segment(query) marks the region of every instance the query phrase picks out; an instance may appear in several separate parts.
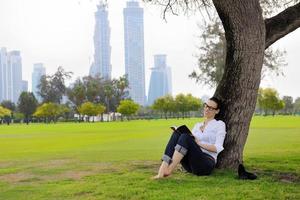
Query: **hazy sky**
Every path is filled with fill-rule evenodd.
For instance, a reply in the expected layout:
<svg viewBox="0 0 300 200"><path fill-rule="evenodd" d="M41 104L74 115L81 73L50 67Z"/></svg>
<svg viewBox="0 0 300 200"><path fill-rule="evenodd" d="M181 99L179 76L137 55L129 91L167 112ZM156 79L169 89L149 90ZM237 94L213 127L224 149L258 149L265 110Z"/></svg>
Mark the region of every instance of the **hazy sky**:
<svg viewBox="0 0 300 200"><path fill-rule="evenodd" d="M80 76L88 75L90 64L93 58L93 39L96 5L98 1L94 0L0 0L0 47L6 47L8 51L15 50L20 50L23 62L23 79L28 80L31 90L31 75L34 63L41 62L45 64L47 73L53 74L58 66L62 66L68 71L74 71L73 80ZM198 37L201 33L197 25L202 19L200 14L195 14L188 17L183 15L177 16L168 15L166 23L161 17L161 8L142 4L144 8L145 50L146 91L148 91L150 69L153 65L153 54L167 54L167 63L172 69L173 94L184 93L191 93L195 96L200 97L205 94L212 95L214 90L197 84L187 76L197 67L197 60L195 56L199 42ZM273 87L277 89L281 96L288 95L295 97L300 96L300 68L299 64L300 30L298 29L275 44L275 46L287 51L286 59L289 65L284 69L285 77L268 77L262 81L261 87ZM109 18L111 30L112 61L112 77L119 77L125 73L124 58L123 9L126 5L126 0L109 0Z"/></svg>

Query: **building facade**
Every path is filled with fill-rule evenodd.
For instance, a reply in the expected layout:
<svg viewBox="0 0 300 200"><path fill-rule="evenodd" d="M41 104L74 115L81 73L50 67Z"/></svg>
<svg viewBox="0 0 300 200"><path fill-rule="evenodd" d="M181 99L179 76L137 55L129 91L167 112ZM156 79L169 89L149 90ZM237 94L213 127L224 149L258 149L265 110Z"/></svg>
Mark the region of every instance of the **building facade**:
<svg viewBox="0 0 300 200"><path fill-rule="evenodd" d="M32 80L32 91L34 95L39 102L43 101L42 100L38 93L38 86L40 83L41 77L44 75L46 75L46 68L45 68L43 63L36 63L33 65Z"/></svg>
<svg viewBox="0 0 300 200"><path fill-rule="evenodd" d="M93 76L99 75L104 78L107 79L111 79L111 56L110 35L110 29L108 17L107 4L101 1L97 7L97 11L95 13L95 21L94 42L94 61L90 67L90 75Z"/></svg>
<svg viewBox="0 0 300 200"><path fill-rule="evenodd" d="M149 88L148 93L148 105L152 105L154 101L158 98L169 94L172 95L172 85L171 68L167 67L166 60L166 55L154 55L154 68L151 68L152 72L151 73Z"/></svg>
<svg viewBox="0 0 300 200"><path fill-rule="evenodd" d="M22 60L21 56L20 51L12 51L10 52L9 53L9 63L11 70L11 77L12 77L11 81L12 83L10 87L13 91L12 92L12 102L13 102L17 103L20 95L22 92Z"/></svg>
<svg viewBox="0 0 300 200"><path fill-rule="evenodd" d="M28 81L24 80L22 80L22 92L28 92Z"/></svg>
<svg viewBox="0 0 300 200"><path fill-rule="evenodd" d="M125 72L128 78L129 84L129 94L132 99L137 103L141 105L145 105L146 101L145 90L145 81L144 46L144 21L143 8L140 7L138 2L134 1L129 1L123 11L124 19L124 26L125 56Z"/></svg>
<svg viewBox="0 0 300 200"><path fill-rule="evenodd" d="M22 61L20 51L13 51L7 52L6 48L1 48L0 53L0 101L7 100L9 100L15 103L17 103L20 93L21 95L22 89Z"/></svg>
<svg viewBox="0 0 300 200"><path fill-rule="evenodd" d="M2 100L7 100L8 95L7 92L7 69L8 71L7 64L7 53L6 48L1 48L0 51L0 102L4 101Z"/></svg>

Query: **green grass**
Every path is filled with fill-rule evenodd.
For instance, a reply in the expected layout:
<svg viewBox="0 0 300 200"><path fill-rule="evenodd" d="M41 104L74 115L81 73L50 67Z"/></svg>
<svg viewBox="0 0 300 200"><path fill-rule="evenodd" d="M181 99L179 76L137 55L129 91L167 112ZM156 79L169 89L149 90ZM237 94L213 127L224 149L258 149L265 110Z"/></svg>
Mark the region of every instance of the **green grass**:
<svg viewBox="0 0 300 200"><path fill-rule="evenodd" d="M244 153L244 159L247 169L255 172L260 178L254 181L243 181L236 178L236 172L225 170L215 170L211 176L205 177L199 177L177 171L174 175L166 179L157 181L150 180L151 176L155 175L160 163L160 158L170 135L169 125L188 124L191 128L198 119L175 120L162 120L96 123L32 124L28 126L24 125L0 126L0 200L37 199L83 199L137 199L229 199L300 199L300 117L283 117L257 117L253 118Z"/></svg>

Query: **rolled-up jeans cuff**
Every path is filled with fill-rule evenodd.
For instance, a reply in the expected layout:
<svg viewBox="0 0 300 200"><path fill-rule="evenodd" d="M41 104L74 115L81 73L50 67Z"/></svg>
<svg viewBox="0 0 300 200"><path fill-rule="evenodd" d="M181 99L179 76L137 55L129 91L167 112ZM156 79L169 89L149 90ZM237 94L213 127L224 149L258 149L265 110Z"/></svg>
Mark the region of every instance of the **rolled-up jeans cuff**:
<svg viewBox="0 0 300 200"><path fill-rule="evenodd" d="M187 149L184 147L178 144L175 146L175 150L182 154L184 157L187 153Z"/></svg>
<svg viewBox="0 0 300 200"><path fill-rule="evenodd" d="M167 155L163 155L162 159L160 160L167 162L165 163L171 164L172 162L172 158Z"/></svg>

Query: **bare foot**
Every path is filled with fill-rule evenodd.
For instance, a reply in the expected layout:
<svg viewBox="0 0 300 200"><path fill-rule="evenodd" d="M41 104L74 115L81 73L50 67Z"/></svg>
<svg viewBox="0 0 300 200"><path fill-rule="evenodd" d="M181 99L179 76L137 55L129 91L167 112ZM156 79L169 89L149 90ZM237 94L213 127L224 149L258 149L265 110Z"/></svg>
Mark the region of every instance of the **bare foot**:
<svg viewBox="0 0 300 200"><path fill-rule="evenodd" d="M152 180L156 180L164 178L164 176L162 176L158 174L158 175L151 177Z"/></svg>
<svg viewBox="0 0 300 200"><path fill-rule="evenodd" d="M166 170L163 175L165 177L167 177L171 175L171 171L170 173L169 170Z"/></svg>
<svg viewBox="0 0 300 200"><path fill-rule="evenodd" d="M165 178L171 175L172 174L168 171L170 170L166 170L162 173L160 173L153 177L151 179L155 180Z"/></svg>

